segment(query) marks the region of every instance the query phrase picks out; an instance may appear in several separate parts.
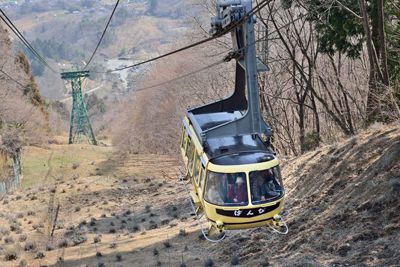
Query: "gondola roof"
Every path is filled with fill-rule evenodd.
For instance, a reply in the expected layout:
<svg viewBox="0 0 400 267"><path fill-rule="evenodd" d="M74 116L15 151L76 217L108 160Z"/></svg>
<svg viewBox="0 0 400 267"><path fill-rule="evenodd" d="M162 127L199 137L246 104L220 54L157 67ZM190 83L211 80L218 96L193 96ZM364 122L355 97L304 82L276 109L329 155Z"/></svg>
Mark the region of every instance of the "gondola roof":
<svg viewBox="0 0 400 267"><path fill-rule="evenodd" d="M233 165L250 164L264 162L272 160L275 158L274 154L262 140L259 135L254 135L246 134L248 135L231 136L227 136L207 139L204 145L204 150L212 163L219 165ZM197 120L196 121L203 131L225 124L242 117L243 115L241 111L235 111L233 112L220 112L201 114L197 114L192 117Z"/></svg>

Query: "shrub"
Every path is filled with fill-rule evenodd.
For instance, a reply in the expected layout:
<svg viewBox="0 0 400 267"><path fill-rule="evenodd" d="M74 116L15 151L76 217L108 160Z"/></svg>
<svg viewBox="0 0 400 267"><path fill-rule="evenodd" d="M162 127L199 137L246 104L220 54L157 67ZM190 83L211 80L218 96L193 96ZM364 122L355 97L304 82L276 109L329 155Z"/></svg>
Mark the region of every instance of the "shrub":
<svg viewBox="0 0 400 267"><path fill-rule="evenodd" d="M154 256L158 256L159 255L159 251L155 248L153 250L153 254Z"/></svg>
<svg viewBox="0 0 400 267"><path fill-rule="evenodd" d="M307 133L304 139L304 142L303 147L304 151L307 151L312 150L318 147L320 143L321 140L319 134L315 132L310 132L308 133Z"/></svg>
<svg viewBox="0 0 400 267"><path fill-rule="evenodd" d="M100 243L101 242L101 238L100 235L96 235L98 236L95 236L93 242L96 243Z"/></svg>
<svg viewBox="0 0 400 267"><path fill-rule="evenodd" d="M151 205L146 205L145 208L146 213L149 213L151 210Z"/></svg>
<svg viewBox="0 0 400 267"><path fill-rule="evenodd" d="M4 238L4 242L7 244L11 244L14 243L14 238L13 240L12 236L8 236Z"/></svg>
<svg viewBox="0 0 400 267"><path fill-rule="evenodd" d="M48 243L46 246L46 251L51 251L55 249L53 245L54 244Z"/></svg>
<svg viewBox="0 0 400 267"><path fill-rule="evenodd" d="M5 252L5 256L4 257L5 261L10 261L17 260L18 256L16 251L14 250L9 250Z"/></svg>
<svg viewBox="0 0 400 267"><path fill-rule="evenodd" d="M39 251L38 251L35 256L34 258L37 259L41 259L45 258L45 254L43 252Z"/></svg>
<svg viewBox="0 0 400 267"><path fill-rule="evenodd" d="M239 257L237 256L233 256L231 260L231 265L234 266L238 265L239 263Z"/></svg>
<svg viewBox="0 0 400 267"><path fill-rule="evenodd" d="M166 225L170 223L170 220L169 219L165 219L161 221L161 225Z"/></svg>
<svg viewBox="0 0 400 267"><path fill-rule="evenodd" d="M73 236L71 240L74 246L76 246L81 244L87 241L87 237L86 237L82 235L77 235Z"/></svg>
<svg viewBox="0 0 400 267"><path fill-rule="evenodd" d="M63 239L59 241L58 246L60 248L64 248L68 247L68 240L67 239Z"/></svg>
<svg viewBox="0 0 400 267"><path fill-rule="evenodd" d="M10 225L10 229L12 232L19 231L20 230L20 226L16 223L14 223Z"/></svg>
<svg viewBox="0 0 400 267"><path fill-rule="evenodd" d="M28 265L26 260L21 260L18 265L18 267L27 267Z"/></svg>
<svg viewBox="0 0 400 267"><path fill-rule="evenodd" d="M0 234L3 236L11 234L10 233L10 231L8 229L4 228L0 228Z"/></svg>
<svg viewBox="0 0 400 267"><path fill-rule="evenodd" d="M97 220L96 219L92 217L90 221L90 226L95 226Z"/></svg>
<svg viewBox="0 0 400 267"><path fill-rule="evenodd" d="M184 230L186 229L180 229L179 234L179 236L183 236L183 237L187 235L186 231Z"/></svg>
<svg viewBox="0 0 400 267"><path fill-rule="evenodd" d="M33 242L26 242L24 247L24 251L28 251L28 252L36 250L37 247L35 243Z"/></svg>
<svg viewBox="0 0 400 267"><path fill-rule="evenodd" d="M26 234L22 234L23 235L20 235L18 240L20 241L18 242L25 242L27 238L27 235Z"/></svg>
<svg viewBox="0 0 400 267"><path fill-rule="evenodd" d="M136 224L134 225L133 225L131 229L133 231L131 232L136 232L140 230L140 227Z"/></svg>
<svg viewBox="0 0 400 267"><path fill-rule="evenodd" d="M210 259L208 259L204 262L204 266L207 267L213 267L214 265L214 264L213 260L209 258Z"/></svg>
<svg viewBox="0 0 400 267"><path fill-rule="evenodd" d="M157 229L158 227L157 223L155 223L155 222L151 220L149 223L149 229L147 230Z"/></svg>

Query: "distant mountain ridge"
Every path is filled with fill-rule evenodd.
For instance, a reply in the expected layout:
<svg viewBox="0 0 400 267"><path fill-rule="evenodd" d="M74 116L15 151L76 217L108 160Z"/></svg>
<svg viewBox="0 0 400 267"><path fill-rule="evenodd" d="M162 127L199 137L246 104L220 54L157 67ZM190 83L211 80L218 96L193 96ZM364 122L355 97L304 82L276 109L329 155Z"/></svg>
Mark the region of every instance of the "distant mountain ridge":
<svg viewBox="0 0 400 267"><path fill-rule="evenodd" d="M114 6L115 0L99 1L89 0L79 1L55 0L20 1L16 4L4 4L9 2L2 0L0 5L5 6L4 10L14 22L25 34L27 38L38 51L61 70L70 69L73 65L83 67L93 51L99 39ZM188 27L187 21L191 16L193 8L191 1L173 0L125 0L121 1L91 66L93 71L105 71L107 64L106 60L120 58L145 59L155 55L166 49L172 43L177 41L176 35L181 34L183 29ZM47 71L27 53L30 59L34 73L38 80L43 94L52 99L58 99L66 97L64 93L64 86L59 77ZM94 75L93 87L99 86L102 82L99 76ZM115 78L111 78L110 85L103 88L111 88L111 85L119 81Z"/></svg>

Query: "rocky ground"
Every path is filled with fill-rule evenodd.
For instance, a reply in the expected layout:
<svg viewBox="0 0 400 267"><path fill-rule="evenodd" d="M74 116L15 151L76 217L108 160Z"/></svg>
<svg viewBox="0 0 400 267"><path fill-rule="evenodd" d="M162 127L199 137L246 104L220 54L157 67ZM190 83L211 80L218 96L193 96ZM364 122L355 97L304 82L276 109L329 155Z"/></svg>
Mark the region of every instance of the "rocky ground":
<svg viewBox="0 0 400 267"><path fill-rule="evenodd" d="M290 231L285 237L270 233L267 229L254 229L230 233L224 242L215 244L199 239L199 228L191 213L186 193L178 181L179 160L174 157L155 155L116 155L111 147L92 147L81 145L52 144L47 148L29 148L24 154L32 171L25 174L25 187L2 198L0 208L0 266L233 266L400 266L400 128L396 126L390 127L376 126L364 133L336 144L322 147L297 158L284 162L283 172L287 193L287 202L284 214L288 222ZM37 177L37 184L29 177Z"/></svg>

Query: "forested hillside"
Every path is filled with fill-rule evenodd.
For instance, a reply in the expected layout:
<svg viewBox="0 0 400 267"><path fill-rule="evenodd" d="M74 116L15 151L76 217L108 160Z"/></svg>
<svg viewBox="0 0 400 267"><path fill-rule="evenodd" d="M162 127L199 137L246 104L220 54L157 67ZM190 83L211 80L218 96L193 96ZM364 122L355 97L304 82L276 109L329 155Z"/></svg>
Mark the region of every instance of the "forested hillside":
<svg viewBox="0 0 400 267"><path fill-rule="evenodd" d="M352 136L375 121L390 122L400 119L399 57L400 39L398 35L400 15L398 1L377 1L364 13L360 10L359 1L347 1L345 5L332 1L299 1L272 1L258 14L257 43L259 57L265 60L271 71L259 75L260 96L264 119L271 124L274 131L275 146L282 155L299 155L317 147L322 143L331 143L344 136ZM196 106L225 97L233 92L233 78L234 66L226 63L173 82L136 94L132 99L136 105L127 104L127 110L132 109L123 128L117 138L123 145L123 150L138 151L175 151L179 133L180 118L188 106ZM159 63L147 77L171 77L176 77L220 60L230 47L230 42L228 38L201 48L192 50L182 57L190 60L168 59ZM186 35L189 40L197 40L207 36L208 21L202 23L200 18L194 26L195 30ZM213 4L207 1L201 3L204 18L213 15ZM155 123L149 124L147 118L134 124L137 114L148 114ZM155 149L157 134L163 135L164 140L162 148ZM165 130L161 132L154 130L167 121L172 131L165 131L169 127L159 127ZM144 85L149 86L157 84L154 79L145 80ZM153 110L146 101L151 101L160 108ZM149 134L144 128L151 128L154 134ZM268 28L268 36L262 35ZM364 23L369 31L365 32ZM384 13L378 13L383 7Z"/></svg>
<svg viewBox="0 0 400 267"><path fill-rule="evenodd" d="M45 100L41 96L38 86L31 72L31 68L27 58L22 52L13 50L8 32L0 24L0 99L1 99L0 112L0 182L9 182L10 172L8 166L12 164L10 161L19 162L23 146L41 144L46 141L49 129L49 115L46 110ZM17 169L17 177L21 174Z"/></svg>

